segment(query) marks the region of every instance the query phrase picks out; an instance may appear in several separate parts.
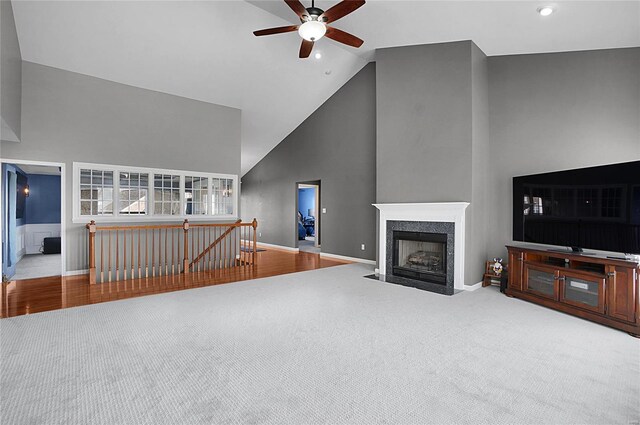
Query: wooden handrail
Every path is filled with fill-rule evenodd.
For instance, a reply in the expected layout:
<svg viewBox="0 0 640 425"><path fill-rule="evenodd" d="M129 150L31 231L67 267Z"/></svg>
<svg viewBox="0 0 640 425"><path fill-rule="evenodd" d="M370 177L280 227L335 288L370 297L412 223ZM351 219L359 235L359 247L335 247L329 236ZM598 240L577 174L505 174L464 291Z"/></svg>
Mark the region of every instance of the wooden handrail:
<svg viewBox="0 0 640 425"><path fill-rule="evenodd" d="M237 228L242 221L239 219L234 223L219 237L205 249L189 264L189 268L193 267L193 265L199 262L203 258L216 246L230 234L233 230L233 229Z"/></svg>
<svg viewBox="0 0 640 425"><path fill-rule="evenodd" d="M121 280L125 281L152 277L191 273L239 266L246 267L256 265L257 220L248 223L238 220L232 223L191 223L187 220L179 224L169 224L117 225L99 226L93 221L87 224L89 244L88 255L90 283ZM115 264L112 263L112 255L115 259Z"/></svg>

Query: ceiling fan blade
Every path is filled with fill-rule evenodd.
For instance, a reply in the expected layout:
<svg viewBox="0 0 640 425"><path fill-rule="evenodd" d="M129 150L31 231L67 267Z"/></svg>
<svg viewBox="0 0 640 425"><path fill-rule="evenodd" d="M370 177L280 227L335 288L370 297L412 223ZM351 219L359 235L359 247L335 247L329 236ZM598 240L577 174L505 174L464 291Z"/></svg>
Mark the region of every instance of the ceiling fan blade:
<svg viewBox="0 0 640 425"><path fill-rule="evenodd" d="M354 11L366 3L364 0L344 0L325 11L320 18L322 20L324 19L326 23L333 22L345 16Z"/></svg>
<svg viewBox="0 0 640 425"><path fill-rule="evenodd" d="M284 0L287 5L302 19L303 15L308 15L308 12L299 0Z"/></svg>
<svg viewBox="0 0 640 425"><path fill-rule="evenodd" d="M364 42L363 40L353 35L339 29L331 27L327 27L327 30L325 36L341 43L357 48L361 46Z"/></svg>
<svg viewBox="0 0 640 425"><path fill-rule="evenodd" d="M302 40L302 42L299 54L299 58L308 58L313 48L314 44L314 42L305 40Z"/></svg>
<svg viewBox="0 0 640 425"><path fill-rule="evenodd" d="M288 26L271 28L267 29L254 31L254 35L256 36L260 36L277 34L291 32L298 30L299 26L295 25L291 26Z"/></svg>

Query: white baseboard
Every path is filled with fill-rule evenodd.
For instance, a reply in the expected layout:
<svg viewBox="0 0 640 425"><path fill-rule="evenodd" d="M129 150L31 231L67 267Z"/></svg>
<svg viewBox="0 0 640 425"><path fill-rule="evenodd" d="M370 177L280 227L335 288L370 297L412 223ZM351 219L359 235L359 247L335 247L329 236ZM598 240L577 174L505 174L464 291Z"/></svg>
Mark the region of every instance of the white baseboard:
<svg viewBox="0 0 640 425"><path fill-rule="evenodd" d="M85 270L79 270L65 271L63 274L63 276L76 276L90 273L88 269L83 269Z"/></svg>
<svg viewBox="0 0 640 425"><path fill-rule="evenodd" d="M257 242L257 246L267 247L271 247L271 248L284 250L294 252L299 252L299 248L295 248L286 246L279 245L266 243L262 242Z"/></svg>
<svg viewBox="0 0 640 425"><path fill-rule="evenodd" d="M376 266L376 261L372 260L364 259L353 257L345 256L334 254L321 252L320 255L322 257L332 258L339 259L347 261L357 262Z"/></svg>
<svg viewBox="0 0 640 425"><path fill-rule="evenodd" d="M475 284L469 285L467 285L465 284L463 289L466 291L474 291L482 287L482 281L479 282Z"/></svg>

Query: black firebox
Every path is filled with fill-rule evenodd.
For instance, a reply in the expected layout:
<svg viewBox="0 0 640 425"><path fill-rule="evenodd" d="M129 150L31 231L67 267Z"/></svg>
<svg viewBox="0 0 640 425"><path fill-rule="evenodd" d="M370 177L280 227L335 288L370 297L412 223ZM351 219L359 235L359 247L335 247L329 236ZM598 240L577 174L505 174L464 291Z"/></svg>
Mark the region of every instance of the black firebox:
<svg viewBox="0 0 640 425"><path fill-rule="evenodd" d="M393 275L443 285L447 285L447 234L404 231L393 231Z"/></svg>

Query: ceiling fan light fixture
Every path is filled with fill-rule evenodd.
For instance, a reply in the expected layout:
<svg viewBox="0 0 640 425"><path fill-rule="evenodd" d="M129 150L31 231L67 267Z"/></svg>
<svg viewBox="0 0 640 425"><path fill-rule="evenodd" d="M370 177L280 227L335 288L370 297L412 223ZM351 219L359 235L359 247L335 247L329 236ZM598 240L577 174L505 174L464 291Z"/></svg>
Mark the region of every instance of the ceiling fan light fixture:
<svg viewBox="0 0 640 425"><path fill-rule="evenodd" d="M554 9L550 6L545 6L537 9L537 11L541 16L545 17L551 15L554 11Z"/></svg>
<svg viewBox="0 0 640 425"><path fill-rule="evenodd" d="M301 24L298 30L299 35L304 39L308 41L317 41L323 37L326 32L326 28L325 24L316 20L310 20Z"/></svg>

